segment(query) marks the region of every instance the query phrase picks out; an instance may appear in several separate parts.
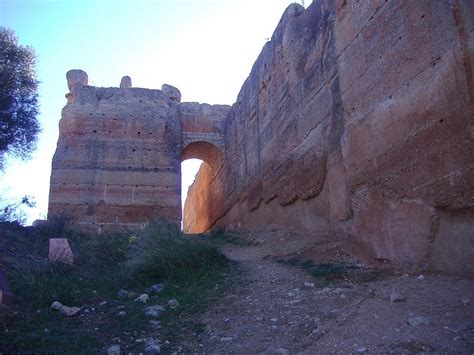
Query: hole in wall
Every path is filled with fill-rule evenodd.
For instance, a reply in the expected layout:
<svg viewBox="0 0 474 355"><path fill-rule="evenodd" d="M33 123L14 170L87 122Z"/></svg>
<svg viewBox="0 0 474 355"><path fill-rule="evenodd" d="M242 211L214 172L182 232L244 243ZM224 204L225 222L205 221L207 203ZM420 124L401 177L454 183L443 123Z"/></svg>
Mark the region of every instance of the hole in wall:
<svg viewBox="0 0 474 355"><path fill-rule="evenodd" d="M184 208L188 193L189 188L193 183L201 165L203 161L199 159L188 159L181 162L181 203L182 215L184 215ZM181 229L183 229L183 220L181 220Z"/></svg>

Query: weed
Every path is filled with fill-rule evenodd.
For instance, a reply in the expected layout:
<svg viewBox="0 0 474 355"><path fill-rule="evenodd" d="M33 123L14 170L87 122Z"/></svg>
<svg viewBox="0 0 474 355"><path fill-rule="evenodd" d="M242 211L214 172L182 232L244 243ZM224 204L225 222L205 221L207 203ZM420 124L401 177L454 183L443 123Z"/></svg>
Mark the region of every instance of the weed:
<svg viewBox="0 0 474 355"><path fill-rule="evenodd" d="M122 288L140 293L147 287L158 282L165 282L165 291L159 294L150 294L151 303L165 305L170 298L179 299L180 306L177 310L165 312L162 323L168 337L179 331L181 315L196 312L206 306L209 299L226 285L227 259L208 241L183 235L174 225L166 221L154 221L136 232L102 236L92 236L66 230L66 224L56 220L53 225L32 228L13 225L0 230L0 253L6 257L4 264L17 304L9 309L3 309L0 315L0 352L11 353L96 353L115 337L129 337L133 332L151 330L143 311L144 305L136 302L115 300L116 292ZM67 236L75 257L74 266L47 262L48 237ZM91 311L75 318L66 318L49 308L54 300L70 306L82 306ZM126 310L126 317L118 316L117 306ZM99 306L106 299L106 305Z"/></svg>
<svg viewBox="0 0 474 355"><path fill-rule="evenodd" d="M321 263L317 264L309 260L303 260L297 257L291 257L284 259L283 258L277 259L277 262L292 266L295 266L306 272L312 276L316 278L322 279L327 282L340 279L344 279L350 270L356 270L360 268L357 266L345 263Z"/></svg>

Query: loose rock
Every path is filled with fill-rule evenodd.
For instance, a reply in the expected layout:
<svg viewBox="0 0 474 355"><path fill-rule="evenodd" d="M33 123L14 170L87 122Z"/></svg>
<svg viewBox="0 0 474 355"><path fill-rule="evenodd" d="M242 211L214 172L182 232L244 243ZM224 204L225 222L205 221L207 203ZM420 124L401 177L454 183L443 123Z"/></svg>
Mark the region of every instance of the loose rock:
<svg viewBox="0 0 474 355"><path fill-rule="evenodd" d="M392 303L396 302L400 302L405 301L406 298L394 287L392 287L390 295L390 302Z"/></svg>
<svg viewBox="0 0 474 355"><path fill-rule="evenodd" d="M107 355L120 355L121 351L121 349L120 345L116 344L111 346L107 349Z"/></svg>
<svg viewBox="0 0 474 355"><path fill-rule="evenodd" d="M152 286L146 289L145 288L145 292L150 293L159 293L163 291L164 289L164 284L160 283L158 284L152 285Z"/></svg>
<svg viewBox="0 0 474 355"><path fill-rule="evenodd" d="M305 282L304 285L305 287L310 288L314 288L315 286L316 285L312 282Z"/></svg>
<svg viewBox="0 0 474 355"><path fill-rule="evenodd" d="M168 306L173 309L177 309L175 308L179 307L179 303L176 299L172 299L168 301Z"/></svg>
<svg viewBox="0 0 474 355"><path fill-rule="evenodd" d="M137 302L147 303L149 302L149 298L148 294L142 294L134 300Z"/></svg>
<svg viewBox="0 0 474 355"><path fill-rule="evenodd" d="M355 351L355 352L359 353L363 353L368 351L368 348L365 346L359 346L354 349Z"/></svg>
<svg viewBox="0 0 474 355"><path fill-rule="evenodd" d="M122 289L118 291L117 295L117 299L122 300L124 300L133 299L137 297L137 294L133 292L127 291Z"/></svg>
<svg viewBox="0 0 474 355"><path fill-rule="evenodd" d="M56 301L51 305L51 309L59 311L62 315L69 317L74 316L80 313L82 309L78 307L69 307L61 304L60 302Z"/></svg>
<svg viewBox="0 0 474 355"><path fill-rule="evenodd" d="M474 322L464 322L460 324L456 327L456 330L459 332L465 332L469 331L473 332L474 330Z"/></svg>
<svg viewBox="0 0 474 355"><path fill-rule="evenodd" d="M461 304L464 306L466 306L471 303L471 302L470 298L466 297L462 297L460 300Z"/></svg>
<svg viewBox="0 0 474 355"><path fill-rule="evenodd" d="M431 321L429 317L423 316L409 316L409 317L407 321L410 326L415 326L426 325L426 326L431 324Z"/></svg>
<svg viewBox="0 0 474 355"><path fill-rule="evenodd" d="M145 308L145 315L149 317L153 317L156 318L161 316L161 314L165 312L165 309L160 305L154 305L156 306L152 306Z"/></svg>
<svg viewBox="0 0 474 355"><path fill-rule="evenodd" d="M160 346L156 344L152 345L149 345L145 347L145 354L159 354L161 351Z"/></svg>

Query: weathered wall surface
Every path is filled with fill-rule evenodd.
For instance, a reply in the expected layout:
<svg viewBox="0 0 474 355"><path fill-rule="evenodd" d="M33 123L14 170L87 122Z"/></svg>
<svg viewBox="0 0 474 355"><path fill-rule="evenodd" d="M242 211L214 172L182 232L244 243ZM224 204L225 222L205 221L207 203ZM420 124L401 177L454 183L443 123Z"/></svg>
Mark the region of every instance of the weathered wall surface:
<svg viewBox="0 0 474 355"><path fill-rule="evenodd" d="M216 220L223 215L224 207L224 199L222 182L220 181L218 172L210 165L204 162L201 167L197 175L194 183L189 187L188 194L184 207L183 222L183 231L186 233L200 233L208 231L213 225Z"/></svg>
<svg viewBox="0 0 474 355"><path fill-rule="evenodd" d="M119 88L100 88L88 86L87 74L79 70L72 70L67 75L70 92L66 95L68 102L63 110L60 125L60 135L53 161L48 216L65 215L72 218L75 223L85 229L98 232L133 226L154 218L167 218L177 223L181 222L181 152L187 147L204 145L204 149L193 153L199 158L206 159L216 155L214 143L222 145L222 121L229 108L225 106L213 106L194 103L180 103L180 92L167 84L160 90L132 88L130 77L124 77ZM195 130L192 138L188 129L192 126Z"/></svg>
<svg viewBox="0 0 474 355"><path fill-rule="evenodd" d="M264 47L232 107L180 102L178 89L165 85L162 90L132 89L130 78L123 78L120 89L89 87L83 72L73 71L68 76L70 91L60 126L60 137L53 163L49 215L68 213L87 226L135 224L150 218L163 217L180 220L180 163L182 159L199 158L207 161L192 188L184 210L186 231L199 232L214 226L247 227L274 224L306 230L317 238L343 238L360 244L375 257L401 263L414 263L457 274L474 274L474 5L471 0L372 0L317 0L305 10L294 3L286 10L271 39Z"/></svg>
<svg viewBox="0 0 474 355"><path fill-rule="evenodd" d="M225 135L225 163L222 172L226 215L217 223L224 226L251 226L273 223L305 229L314 233L351 238L359 242L377 258L401 262L429 264L432 268L459 273L474 273L474 81L474 3L470 1L324 1L316 1L306 10L295 4L289 6L270 41L265 45L226 120ZM198 187L206 184L198 180L193 190L198 195Z"/></svg>

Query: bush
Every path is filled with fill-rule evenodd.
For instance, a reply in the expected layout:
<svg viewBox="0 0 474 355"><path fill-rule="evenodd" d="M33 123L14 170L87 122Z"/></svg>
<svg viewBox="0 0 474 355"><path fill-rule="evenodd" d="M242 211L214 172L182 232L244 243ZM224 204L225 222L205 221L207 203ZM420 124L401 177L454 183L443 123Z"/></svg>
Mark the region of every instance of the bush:
<svg viewBox="0 0 474 355"><path fill-rule="evenodd" d="M142 230L137 233L134 243L128 255L126 266L131 278L136 279L154 279L159 280L172 279L184 277L193 277L194 274L204 272L218 266L226 263L226 258L213 246L205 240L185 235L180 231L176 225L164 220L159 220L148 223Z"/></svg>

